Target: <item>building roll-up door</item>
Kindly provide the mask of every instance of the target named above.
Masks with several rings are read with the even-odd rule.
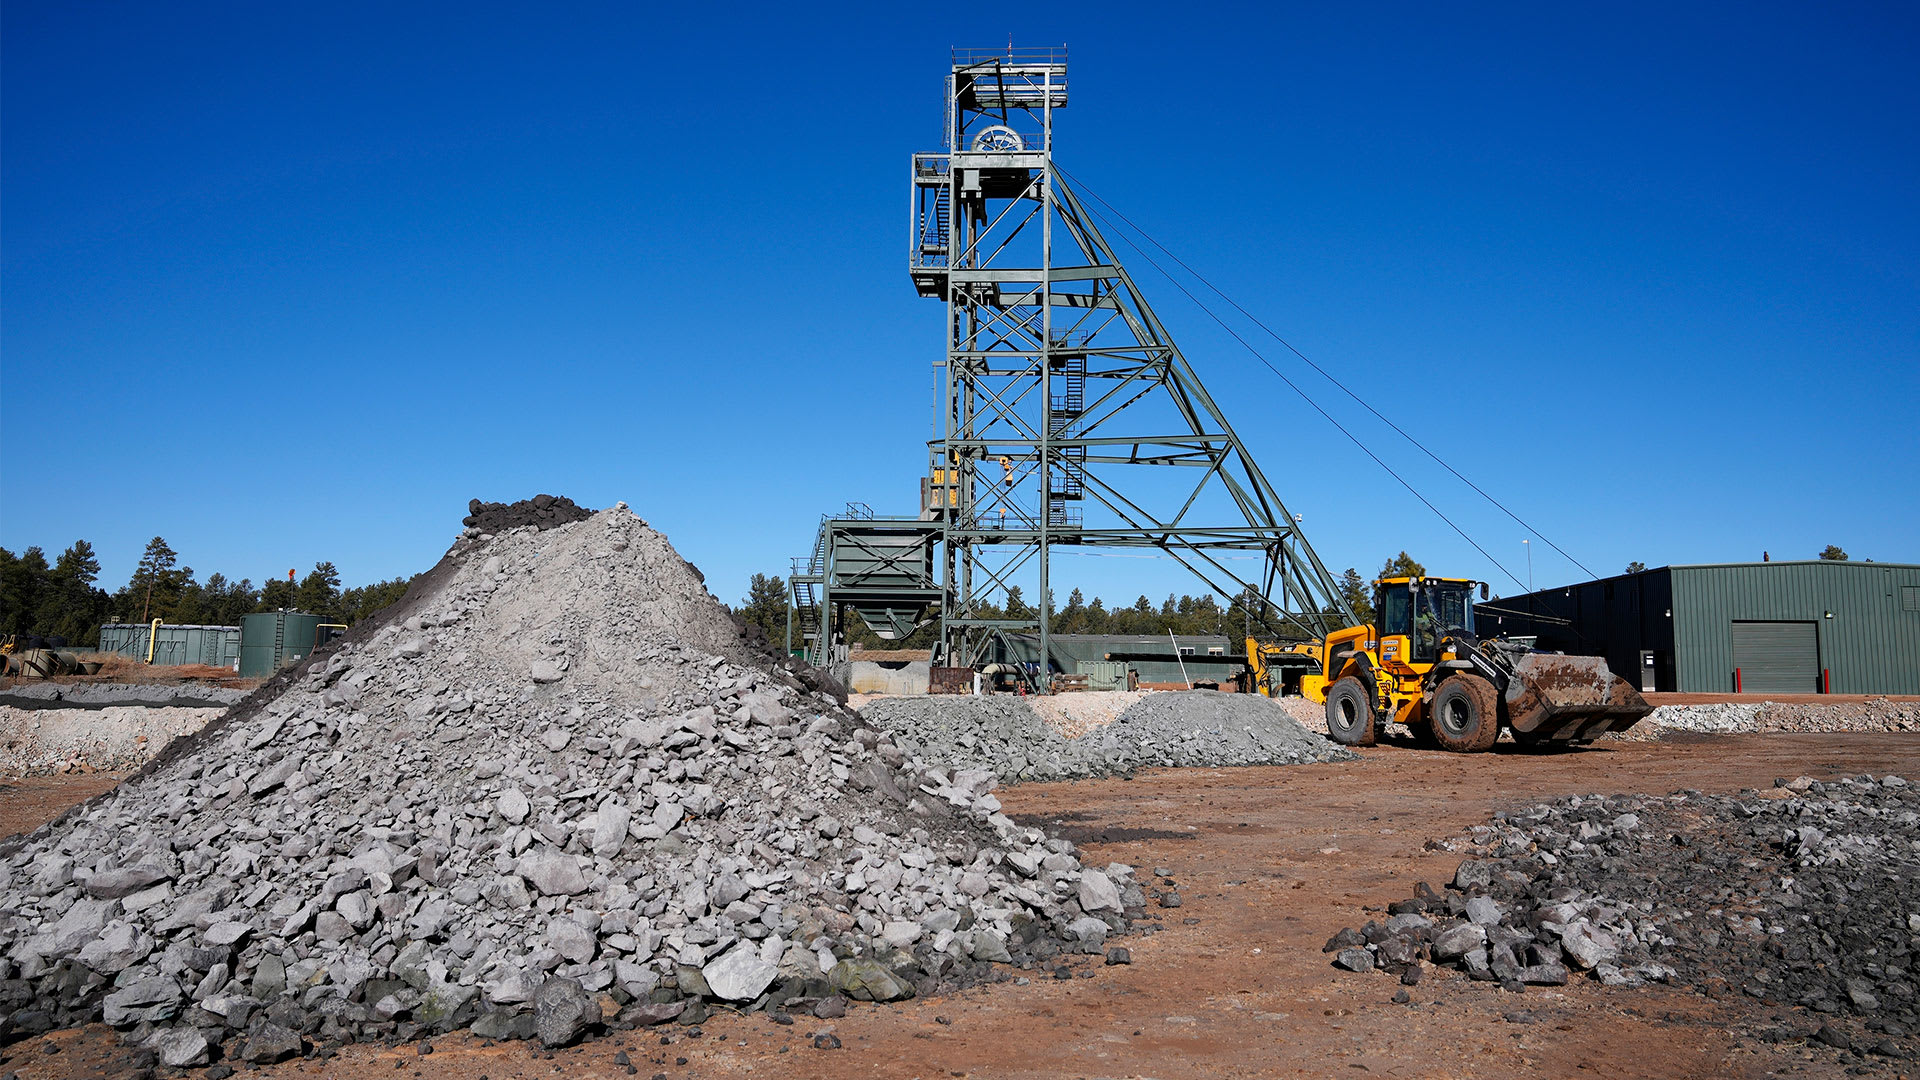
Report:
[[[1820,690],[1816,626],[1815,622],[1759,621],[1736,621],[1731,624],[1733,665],[1740,671],[1740,687],[1745,692],[1816,693]]]

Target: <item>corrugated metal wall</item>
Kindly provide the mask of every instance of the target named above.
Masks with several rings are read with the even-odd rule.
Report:
[[[195,664],[231,667],[239,657],[240,631],[238,627],[198,625],[163,625],[153,646],[153,662],[156,666]],[[107,624],[102,627],[99,651],[119,654],[143,661],[148,657],[149,624]]]
[[[1729,693],[1733,688],[1733,622],[1738,621],[1810,621],[1816,624],[1820,666],[1830,672],[1829,692],[1920,694],[1920,611],[1902,610],[1902,590],[1920,586],[1920,566],[1855,562],[1811,561],[1672,567],[1674,623],[1680,691]]]

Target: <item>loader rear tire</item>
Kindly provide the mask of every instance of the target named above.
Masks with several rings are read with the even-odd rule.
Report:
[[[1492,684],[1478,675],[1456,674],[1445,679],[1436,691],[1430,710],[1431,733],[1442,749],[1458,753],[1484,752],[1495,744],[1499,731],[1498,696]]]
[[[1334,742],[1347,746],[1372,746],[1375,742],[1375,717],[1370,692],[1359,679],[1350,676],[1339,679],[1329,690],[1326,699],[1326,716],[1329,735]]]

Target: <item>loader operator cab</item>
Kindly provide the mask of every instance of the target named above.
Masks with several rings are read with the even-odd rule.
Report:
[[[1431,663],[1438,661],[1438,642],[1447,632],[1457,629],[1472,633],[1474,629],[1472,592],[1476,583],[1468,580],[1431,578],[1394,578],[1376,582],[1375,607],[1380,622],[1379,631],[1382,637],[1405,636],[1409,639],[1410,662]]]

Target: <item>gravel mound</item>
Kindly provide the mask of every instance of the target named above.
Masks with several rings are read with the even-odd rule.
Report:
[[[1303,728],[1281,705],[1261,696],[1198,691],[1147,693],[1108,724],[1077,738],[1067,738],[1033,711],[1026,698],[1008,695],[897,697],[876,700],[863,707],[861,717],[890,734],[907,751],[949,767],[987,771],[1005,781],[1042,781],[1107,776],[1155,766],[1205,767],[1343,761],[1356,755]]]
[[[97,709],[127,707],[226,708],[247,696],[247,690],[188,684],[155,685],[112,683],[82,683],[76,684],[34,683],[0,692],[0,705],[26,709],[52,709],[56,708]]]
[[[100,1018],[174,1067],[224,1059],[261,1065],[347,1039],[399,1040],[470,1025],[481,1037],[536,1037],[557,1046],[601,1027],[699,1021],[710,1007],[831,1009],[844,997],[888,1001],[1042,962],[1064,951],[1094,952],[1145,903],[1128,867],[1082,868],[1072,845],[1000,814],[992,774],[927,765],[749,646],[690,565],[624,505],[543,531],[532,523],[491,535],[473,524],[402,602],[276,679],[122,785],[29,835],[0,842],[0,1042]]]
[[[197,732],[222,713],[220,708],[120,707],[27,710],[0,705],[0,776],[59,774],[83,768],[104,772],[137,769],[157,757],[174,739]]]
[[[1476,828],[1470,843],[1481,857],[1464,861],[1444,895],[1420,883],[1412,898],[1391,903],[1386,920],[1343,930],[1326,945],[1336,965],[1358,971],[1382,970],[1416,984],[1423,961],[1453,967],[1518,992],[1530,984],[1562,985],[1577,972],[1614,986],[1673,981],[1715,996],[1742,994],[1772,1006],[1804,1006],[1812,1019],[1765,1026],[1759,1035],[1770,1040],[1817,1037],[1823,1044],[1898,1057],[1920,1052],[1920,805],[1920,790],[1898,776],[1864,776],[1823,784],[1806,777],[1734,796],[1578,796],[1497,816],[1493,824]]]
[[[1627,732],[1612,734],[1609,738],[1642,741],[1656,740],[1671,732],[1718,734],[1832,732],[1920,732],[1920,702],[1896,702],[1886,698],[1871,698],[1864,702],[1817,704],[1765,702],[1755,703],[1725,703],[1661,706]]]
[[[1123,691],[1069,692],[1025,699],[1041,719],[1066,738],[1074,739],[1112,723],[1123,713],[1151,691]]]

